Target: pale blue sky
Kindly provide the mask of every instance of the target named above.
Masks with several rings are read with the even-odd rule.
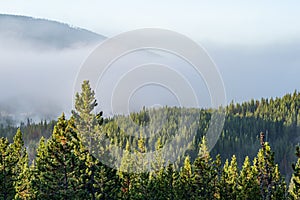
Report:
[[[145,1],[135,0],[117,1],[113,0],[107,1],[91,0],[87,1],[81,0],[53,0],[49,1],[33,0],[2,0],[0,3],[0,13],[23,15],[55,20],[91,30],[100,34],[111,36],[129,30],[146,27],[155,27],[164,28],[179,32],[184,34],[199,42],[207,42],[244,45],[262,45],[267,43],[282,42],[289,42],[300,39],[300,1],[278,1],[270,0],[266,1],[254,0],[246,2],[229,0],[225,1],[201,1],[197,0],[183,1],[170,0],[158,1]]]

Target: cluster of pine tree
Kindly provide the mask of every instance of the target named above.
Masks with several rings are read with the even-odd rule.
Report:
[[[256,138],[259,148],[257,155],[252,159],[246,156],[243,165],[239,168],[237,157],[233,154],[230,160],[222,160],[220,155],[211,156],[206,145],[206,140],[201,133],[207,129],[206,122],[212,111],[206,110],[199,111],[164,108],[173,118],[168,120],[167,124],[156,138],[149,140],[134,134],[126,135],[123,131],[129,131],[125,125],[121,130],[115,120],[126,120],[122,116],[111,119],[102,119],[102,112],[96,115],[92,112],[97,105],[94,92],[90,87],[87,80],[82,84],[82,93],[76,95],[76,105],[71,117],[68,121],[63,114],[57,122],[50,138],[41,137],[34,160],[29,164],[27,149],[24,145],[22,134],[19,128],[12,142],[2,136],[0,140],[0,199],[300,199],[300,151],[297,147],[298,162],[293,167],[293,177],[288,187],[276,163],[274,153],[271,149],[269,143],[264,141],[265,136],[261,135],[260,143]],[[124,153],[119,171],[106,166],[100,161],[114,158],[107,158],[105,153],[110,150],[113,145],[119,146],[138,155],[152,149],[160,149],[168,140],[169,136],[177,137],[176,117],[177,113],[185,117],[185,111],[193,116],[200,114],[200,118],[204,123],[197,122],[189,124],[189,126],[200,127],[195,138],[189,148],[190,156],[181,156],[175,164],[167,163],[161,158],[157,157],[152,171],[141,171],[137,173],[127,170],[133,161]],[[131,114],[131,119],[141,126],[150,124],[148,112],[144,110],[140,113]],[[248,107],[249,111],[240,110],[239,106],[229,107],[233,116],[249,115],[262,107],[253,103],[254,108]],[[187,137],[190,133],[186,126],[180,129]],[[150,117],[157,117],[165,113],[158,111]],[[110,137],[110,145],[103,141]],[[225,131],[222,137],[228,137],[229,133]],[[291,119],[292,124],[299,119]],[[290,124],[285,124],[284,127],[290,128]],[[254,118],[259,118],[256,114],[252,114]],[[138,128],[131,132],[140,132]],[[281,118],[271,119],[277,121]],[[298,114],[298,108],[294,111]],[[291,117],[285,116],[286,120]]]
[[[276,151],[275,162],[279,164],[280,172],[285,176],[287,181],[291,177],[293,170],[290,163],[295,162],[294,150],[296,145],[300,142],[300,93],[295,92],[292,94],[288,94],[281,98],[262,99],[258,101],[253,100],[239,104],[231,103],[227,108],[227,114],[224,127],[220,137],[211,152],[212,158],[221,153],[223,163],[233,155],[236,155],[239,167],[241,169],[243,161],[247,155],[252,161],[260,147],[258,142],[259,132],[266,132],[266,141],[272,144],[273,149]],[[130,117],[124,116],[116,116],[111,119],[107,119],[102,122],[101,132],[106,133],[100,137],[108,136],[110,142],[124,149],[129,142],[134,150],[137,148],[140,131],[145,125],[155,132],[154,137],[151,137],[145,141],[148,151],[155,150],[158,141],[163,144],[167,143],[173,137],[178,143],[182,139],[188,140],[191,134],[196,132],[196,138],[188,144],[188,153],[191,157],[191,161],[196,159],[198,150],[198,144],[207,131],[211,116],[212,110],[208,109],[195,109],[173,108],[166,107],[151,111],[151,121],[149,117],[149,110],[144,109],[138,113],[132,113]],[[48,139],[51,135],[56,121],[52,121],[48,122],[44,121],[37,123],[28,119],[26,123],[21,123],[19,127],[24,134],[23,138],[27,148],[30,162],[34,159],[39,139],[43,136]],[[11,143],[16,132],[17,128],[11,120],[5,119],[1,120],[0,129],[0,137],[6,137]],[[142,127],[141,129],[132,128],[130,121],[134,121],[138,125]],[[174,156],[179,154],[176,149],[168,149],[168,152],[174,152]],[[76,119],[77,127],[84,127]],[[184,157],[178,158],[182,165],[184,161]],[[129,138],[127,133],[134,137]],[[95,122],[90,127],[95,127]],[[74,112],[74,116],[79,117]],[[96,132],[100,132],[99,128]]]
[[[178,172],[173,164],[161,165],[157,171],[134,173],[130,173],[114,170],[104,165],[97,159],[90,154],[88,149],[84,147],[79,136],[78,131],[75,127],[73,118],[67,121],[63,114],[58,120],[51,138],[46,141],[42,137],[34,162],[29,166],[28,157],[22,138],[22,133],[18,130],[14,138],[13,143],[9,143],[7,139],[1,137],[0,144],[0,179],[1,183],[0,192],[0,199],[300,199],[300,155],[299,148],[297,148],[298,161],[294,168],[294,172],[289,191],[274,161],[274,155],[268,143],[262,141],[261,148],[252,163],[246,156],[242,169],[238,169],[237,161],[235,156],[223,164],[219,155],[214,160],[208,152],[205,137],[201,142],[198,156],[194,162],[190,162],[190,157],[186,157],[183,165]]]

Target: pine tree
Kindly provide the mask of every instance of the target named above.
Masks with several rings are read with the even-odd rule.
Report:
[[[80,152],[80,142],[75,129],[73,119],[66,120],[64,114],[59,119],[54,129],[52,136],[44,147],[43,140],[41,140],[36,161],[36,174],[33,180],[33,184],[35,188],[37,196],[37,199],[81,199],[87,197],[87,192],[85,189],[82,178],[84,173],[85,165],[79,158],[76,152]]]
[[[117,193],[118,187],[117,185],[118,179],[116,175],[116,171],[104,165],[111,161],[111,158],[108,157],[105,152],[108,147],[105,143],[104,140],[105,135],[102,130],[103,121],[103,113],[102,111],[96,115],[92,113],[96,106],[97,106],[97,102],[95,98],[95,93],[90,86],[89,81],[84,81],[82,85],[82,90],[80,94],[76,93],[75,106],[76,111],[72,111],[78,131],[79,136],[84,146],[83,148],[89,150],[81,157],[87,167],[86,172],[85,181],[87,185],[88,191],[91,199],[110,199]],[[99,162],[104,160],[104,163]]]
[[[199,151],[198,156],[194,162],[193,165],[193,171],[194,171],[192,179],[192,188],[193,192],[192,194],[193,198],[204,199],[213,199],[215,196],[217,192],[217,188],[215,186],[215,181],[217,174],[212,163],[212,160],[209,154],[207,146],[207,142],[205,137],[203,137],[201,142]]]
[[[238,179],[238,184],[237,193],[238,191],[237,199],[244,200],[251,200],[260,199],[259,185],[258,180],[256,175],[257,175],[255,166],[251,166],[250,160],[248,156],[245,159],[243,166]]]
[[[162,146],[161,138],[159,137],[156,142],[154,155],[154,159],[151,164],[152,166],[151,170],[152,170],[149,175],[149,189],[151,192],[149,195],[149,199],[154,199],[161,200],[166,199],[166,192],[165,188],[166,186],[166,182],[165,178],[166,172],[165,164],[162,155],[162,150],[163,144]]]
[[[254,163],[255,163],[258,171],[258,179],[260,187],[261,197],[263,199],[285,199],[286,197],[286,188],[285,183],[282,178],[280,174],[278,169],[278,165],[275,164],[274,157],[274,152],[272,152],[270,145],[266,142],[264,140],[264,135],[265,134],[261,133],[261,148],[257,154],[257,158]]]
[[[150,193],[151,199],[155,199],[160,200],[166,199],[165,195],[166,195],[164,188],[165,188],[165,168],[162,166],[159,170],[151,173],[149,178],[150,184],[149,188],[151,188],[151,195]]]
[[[227,159],[226,161],[223,169],[222,180],[221,178],[222,183],[221,185],[222,187],[220,195],[221,199],[237,199],[237,190],[238,174],[237,163],[235,155],[233,155],[231,160],[230,165]]]
[[[183,167],[181,168],[180,175],[180,191],[178,191],[179,198],[182,199],[191,199],[192,191],[192,167],[190,162],[190,158],[188,155],[185,159]]]
[[[142,128],[141,127],[140,134],[138,141],[138,147],[136,151],[133,153],[135,153],[134,158],[136,158],[135,163],[136,168],[134,168],[134,171],[130,171],[132,174],[131,180],[132,184],[131,193],[131,199],[149,199],[150,190],[149,192],[150,184],[149,173],[149,169],[148,167],[150,163],[146,160],[145,154],[147,150],[145,142],[145,140],[143,136]]]
[[[24,143],[22,133],[20,129],[18,129],[16,134],[14,138],[13,144],[11,144],[14,153],[14,157],[18,160],[14,169],[15,170],[14,174],[15,174],[14,180],[14,184],[16,192],[15,198],[18,199],[29,199],[33,198],[31,188],[30,172],[29,167],[29,163],[28,156],[25,146],[24,148]]]
[[[85,187],[88,192],[90,199],[116,199],[119,192],[120,186],[120,184],[118,178],[116,174],[116,170],[110,168],[104,165],[100,162],[94,157],[87,152],[84,154],[84,159],[81,155],[82,160],[84,160],[86,168],[85,169],[85,173],[83,177],[85,183]]]
[[[37,152],[35,160],[33,160],[31,171],[32,172],[31,181],[31,182],[33,194],[37,199],[38,194],[42,192],[45,193],[46,191],[46,187],[45,189],[42,185],[42,183],[46,182],[46,180],[44,180],[42,174],[41,176],[42,171],[46,171],[47,169],[46,165],[47,163],[47,154],[46,156],[47,151],[45,143],[45,138],[43,137],[41,137],[38,147],[36,151]],[[40,163],[39,164],[37,167],[36,163]]]
[[[122,155],[122,159],[120,167],[118,174],[119,178],[120,178],[121,184],[120,198],[125,199],[131,199],[131,193],[133,178],[133,173],[132,175],[133,167],[133,161],[130,150],[130,143],[127,139],[126,146],[124,151],[124,155]]]
[[[13,199],[15,195],[14,182],[14,178],[15,174],[14,173],[14,169],[17,163],[16,159],[12,156],[14,156],[11,148],[10,147],[9,143],[7,138],[0,138],[0,185],[1,183],[0,192],[0,199],[8,200],[9,199]]]
[[[0,171],[1,169],[0,179],[2,183],[0,191],[0,197],[4,199],[13,199],[16,194],[15,186],[16,184],[19,180],[19,176],[21,175],[23,167],[24,159],[27,155],[26,150],[24,146],[24,143],[20,129],[18,129],[13,139],[13,143],[9,144],[8,140],[3,138],[0,139],[0,160]]]
[[[177,196],[178,188],[179,190],[177,183],[178,183],[179,175],[177,171],[175,171],[174,166],[175,165],[169,164],[166,169],[164,178],[165,182],[164,187],[165,199],[178,199]]]
[[[153,173],[158,172],[159,172],[161,168],[163,168],[165,164],[165,162],[163,158],[162,151],[163,145],[160,137],[159,137],[156,142],[155,145],[155,151],[153,153],[153,159],[151,163],[151,170]]]
[[[92,113],[95,108],[98,104],[95,98],[95,93],[90,86],[89,81],[84,81],[81,88],[82,90],[80,94],[76,92],[75,105],[75,110],[71,111],[75,119],[75,123],[78,130],[78,133],[83,143],[88,149],[90,154],[96,155],[99,158],[104,153],[100,151],[101,146],[98,146],[99,139],[98,135],[101,134],[98,130],[99,130],[99,122],[103,124],[102,111],[97,115]]]
[[[15,188],[16,192],[15,199],[20,199],[24,200],[33,199],[35,198],[34,193],[32,189],[31,179],[32,175],[31,168],[30,169],[29,164],[28,155],[26,151],[25,151],[23,156],[22,157],[19,162],[19,166],[21,167],[21,171],[17,179],[16,181],[15,179]]]
[[[174,169],[174,165],[170,163],[166,167],[162,167],[160,171],[156,173],[153,177],[149,177],[152,185],[151,190],[152,191],[149,197],[149,199],[156,199],[160,200],[169,199],[181,199],[180,196],[182,195],[180,190],[179,173]]]
[[[290,193],[291,199],[298,200],[300,199],[300,147],[298,146],[297,145],[296,151],[296,155],[298,158],[298,160],[296,164],[293,164],[293,168],[294,172],[292,177],[290,189]]]

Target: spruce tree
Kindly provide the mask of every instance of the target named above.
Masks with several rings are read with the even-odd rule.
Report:
[[[27,152],[25,151],[23,156],[22,157],[19,162],[19,166],[21,167],[21,171],[17,178],[17,180],[15,180],[15,188],[16,192],[15,199],[20,199],[24,200],[35,199],[34,193],[32,187],[31,179],[32,175],[32,168],[29,167],[29,162]]]
[[[121,164],[118,173],[119,179],[120,177],[121,185],[120,198],[125,199],[131,199],[133,179],[134,179],[132,172],[133,170],[133,161],[130,150],[130,143],[127,139],[125,150],[123,152]]]
[[[233,155],[231,160],[230,165],[227,159],[226,161],[223,170],[222,178],[221,180],[222,184],[221,185],[222,187],[220,195],[221,199],[237,199],[237,188],[238,176],[238,172],[237,163],[235,155]]]
[[[298,160],[296,164],[293,164],[293,168],[294,172],[291,180],[290,193],[291,199],[298,200],[300,199],[300,147],[298,146],[297,145],[296,151],[296,155],[298,158]]]
[[[104,148],[98,145],[99,140],[98,134],[100,134],[99,129],[99,121],[100,119],[102,124],[102,112],[100,112],[98,116],[99,120],[97,120],[97,115],[92,113],[98,104],[95,98],[95,93],[90,86],[89,81],[84,81],[81,88],[81,93],[76,93],[75,104],[75,110],[72,111],[75,121],[76,126],[78,130],[78,133],[83,143],[89,151],[90,154],[95,154],[99,159],[101,152],[99,148]]]
[[[106,166],[100,162],[94,157],[87,152],[80,157],[85,163],[85,172],[83,176],[84,183],[90,199],[116,199],[119,192],[120,186],[119,180],[116,174],[116,170],[110,168]]]
[[[193,165],[193,171],[194,171],[192,179],[192,191],[193,198],[204,199],[213,199],[215,196],[217,192],[217,188],[215,186],[215,181],[217,174],[212,163],[212,159],[209,154],[209,152],[207,146],[207,142],[205,137],[203,137],[201,142],[200,145],[198,156],[194,162]]]
[[[258,153],[255,162],[254,162],[257,168],[258,172],[258,179],[260,188],[261,198],[264,199],[285,199],[286,197],[286,188],[285,183],[282,178],[278,169],[278,165],[276,163],[275,165],[274,157],[274,153],[271,149],[270,145],[266,142],[264,140],[264,135],[265,134],[261,133],[261,148]]]
[[[178,195],[180,199],[191,199],[192,191],[192,168],[189,155],[185,159],[183,167],[181,168],[180,175],[180,190],[178,191]]]
[[[43,139],[41,140],[36,161],[36,174],[33,183],[37,195],[37,199],[81,199],[87,197],[87,192],[82,178],[84,174],[85,164],[79,158],[76,152],[80,152],[80,142],[75,129],[73,119],[66,120],[64,114],[59,118],[55,127],[51,138],[47,142],[45,147]]]
[[[0,138],[0,185],[1,183],[0,192],[0,199],[8,200],[9,199],[13,199],[15,195],[14,183],[14,179],[15,175],[14,170],[17,163],[17,161],[13,154],[13,153],[7,138]]]
[[[259,185],[258,180],[256,175],[257,175],[255,166],[251,166],[250,160],[248,156],[245,159],[243,166],[238,179],[238,184],[237,193],[238,191],[237,199],[244,200],[249,200],[260,199]]]
[[[104,141],[105,134],[102,130],[103,121],[103,113],[102,111],[96,115],[93,112],[95,108],[98,104],[95,98],[95,93],[90,86],[89,81],[84,81],[82,85],[81,92],[76,94],[75,105],[75,109],[72,113],[75,119],[75,123],[78,131],[78,134],[83,144],[83,148],[89,150],[81,157],[84,161],[86,166],[86,172],[85,181],[87,185],[88,191],[91,199],[95,199],[99,198],[104,199],[109,199],[117,193],[118,188],[118,179],[116,173],[116,171],[104,165],[111,161],[111,159],[105,152],[108,147]],[[106,161],[102,164],[101,161]]]
[[[16,190],[15,186],[19,181],[20,176],[23,170],[23,166],[24,160],[27,156],[26,150],[24,146],[24,142],[22,137],[22,133],[20,129],[18,129],[13,139],[13,143],[9,144],[8,140],[4,138],[0,139],[0,179],[2,183],[0,190],[0,197],[4,199],[12,199],[14,198],[16,194]]]
[[[134,153],[135,163],[136,168],[134,168],[134,171],[130,171],[132,174],[131,180],[132,182],[131,195],[131,199],[149,199],[150,190],[149,192],[150,184],[148,167],[150,164],[146,159],[145,154],[147,150],[145,142],[145,140],[143,136],[142,128],[141,127],[140,134],[138,141],[138,145],[137,148]]]

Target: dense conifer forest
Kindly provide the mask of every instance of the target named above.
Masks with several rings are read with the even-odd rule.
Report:
[[[287,94],[282,98],[254,100],[240,104],[233,102],[226,107],[226,117],[224,127],[217,143],[210,152],[207,143],[206,133],[212,113],[219,111],[215,109],[206,109],[167,107],[156,109],[143,109],[137,113],[132,113],[128,116],[115,116],[111,118],[104,118],[102,112],[94,113],[97,106],[94,92],[90,87],[89,82],[85,81],[82,86],[82,92],[76,95],[75,108],[72,112],[72,116],[68,120],[63,113],[56,121],[43,121],[36,123],[29,120],[17,127],[8,122],[0,126],[0,199],[300,199],[300,150],[298,145],[300,141],[300,93]],[[131,159],[128,152],[139,156],[150,151],[158,151],[171,140],[180,141],[189,141],[185,144],[188,151],[179,148],[175,145],[169,145],[167,151],[177,156],[175,162],[170,162],[165,159],[158,153],[151,163],[140,163],[140,166],[151,165],[150,170],[132,171],[136,161]],[[118,169],[110,168],[103,163],[104,159],[107,162],[121,161]],[[152,137],[143,137],[143,126],[152,131]],[[115,147],[126,149],[125,154],[120,154]],[[128,124],[129,119],[137,125],[133,127]],[[191,140],[187,139],[192,135],[196,135]]]

